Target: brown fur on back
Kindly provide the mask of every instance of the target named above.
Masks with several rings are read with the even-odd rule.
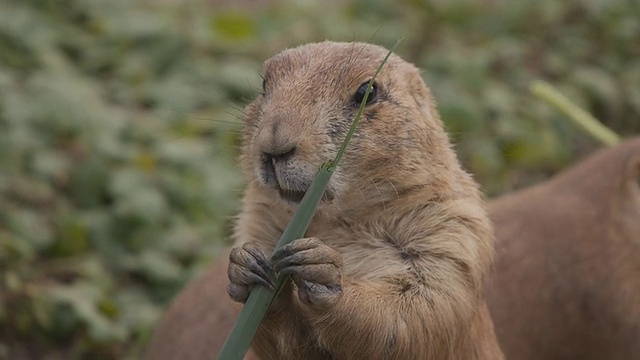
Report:
[[[461,168],[444,131],[432,98],[417,69],[394,55],[379,74],[379,100],[368,107],[347,152],[329,185],[328,192],[306,233],[306,237],[316,237],[339,253],[344,264],[340,300],[328,309],[313,309],[300,302],[292,283],[283,291],[263,322],[253,343],[253,351],[263,359],[496,359],[502,358],[484,300],[483,283],[493,257],[493,233],[476,183]],[[261,154],[295,147],[294,161],[286,163],[287,171],[280,180],[280,186],[299,191],[309,184],[319,166],[334,156],[358,107],[351,100],[357,88],[371,77],[387,52],[384,48],[366,44],[323,42],[288,50],[267,61],[264,70],[266,91],[246,108],[246,121],[241,160],[248,183],[235,233],[236,246],[250,241],[257,243],[265,254],[270,254],[296,208],[261,178]],[[159,327],[148,352],[148,359],[166,359],[163,349],[178,349],[185,358],[196,358],[196,353],[215,353],[220,344],[217,340],[203,341],[202,333],[226,332],[226,323],[206,314],[222,303],[225,315],[235,307],[223,300],[225,282],[197,280],[180,295]],[[203,279],[220,280],[211,270]],[[177,331],[186,334],[176,339],[168,335]],[[216,290],[202,290],[202,286],[217,286]]]
[[[488,302],[501,346],[508,359],[631,359],[640,357],[640,138],[634,138],[614,148],[601,151],[576,166],[537,186],[501,197],[490,202],[490,213],[495,225],[498,242],[498,259],[488,285]]]

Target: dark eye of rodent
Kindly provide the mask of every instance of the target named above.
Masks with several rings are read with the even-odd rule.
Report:
[[[360,85],[353,97],[353,101],[358,105],[360,105],[365,95],[369,81],[368,81]],[[371,104],[377,100],[377,90],[378,86],[375,81],[372,85],[370,92],[367,98],[366,105]]]
[[[266,91],[266,78],[263,77],[262,80],[262,92],[265,93]]]

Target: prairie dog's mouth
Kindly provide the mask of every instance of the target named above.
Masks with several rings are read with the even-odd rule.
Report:
[[[307,191],[297,191],[278,188],[278,191],[281,198],[287,201],[295,203],[300,203],[304,196],[306,192]]]
[[[286,201],[297,204],[301,202],[303,198],[307,191],[299,191],[284,189],[278,187],[277,190],[281,198]],[[329,189],[326,189],[321,199],[321,202],[333,200],[334,196]]]

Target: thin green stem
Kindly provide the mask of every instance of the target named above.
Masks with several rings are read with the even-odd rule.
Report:
[[[559,109],[563,113],[581,129],[589,135],[608,146],[616,145],[620,141],[620,137],[614,132],[605,126],[590,114],[575,104],[568,98],[561,93],[550,84],[543,81],[537,80],[532,83],[530,87],[530,91],[539,98]]]

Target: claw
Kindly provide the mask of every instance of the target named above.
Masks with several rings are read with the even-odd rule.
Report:
[[[273,271],[262,251],[254,244],[247,243],[240,248],[233,248],[229,257],[230,261],[227,272],[228,276],[232,283],[249,286],[256,285],[261,285],[271,289],[275,289],[275,278],[273,275]]]
[[[273,270],[277,273],[282,272],[284,268],[303,265],[330,264],[341,268],[341,258],[333,256],[331,253],[336,252],[322,243],[317,239],[313,238],[305,238],[299,239],[283,247],[275,252],[272,257],[272,264]]]
[[[294,241],[282,247],[274,252],[271,259],[273,263],[279,262],[282,259],[310,249],[317,248],[319,240],[312,238],[304,238],[302,239],[294,240]]]

